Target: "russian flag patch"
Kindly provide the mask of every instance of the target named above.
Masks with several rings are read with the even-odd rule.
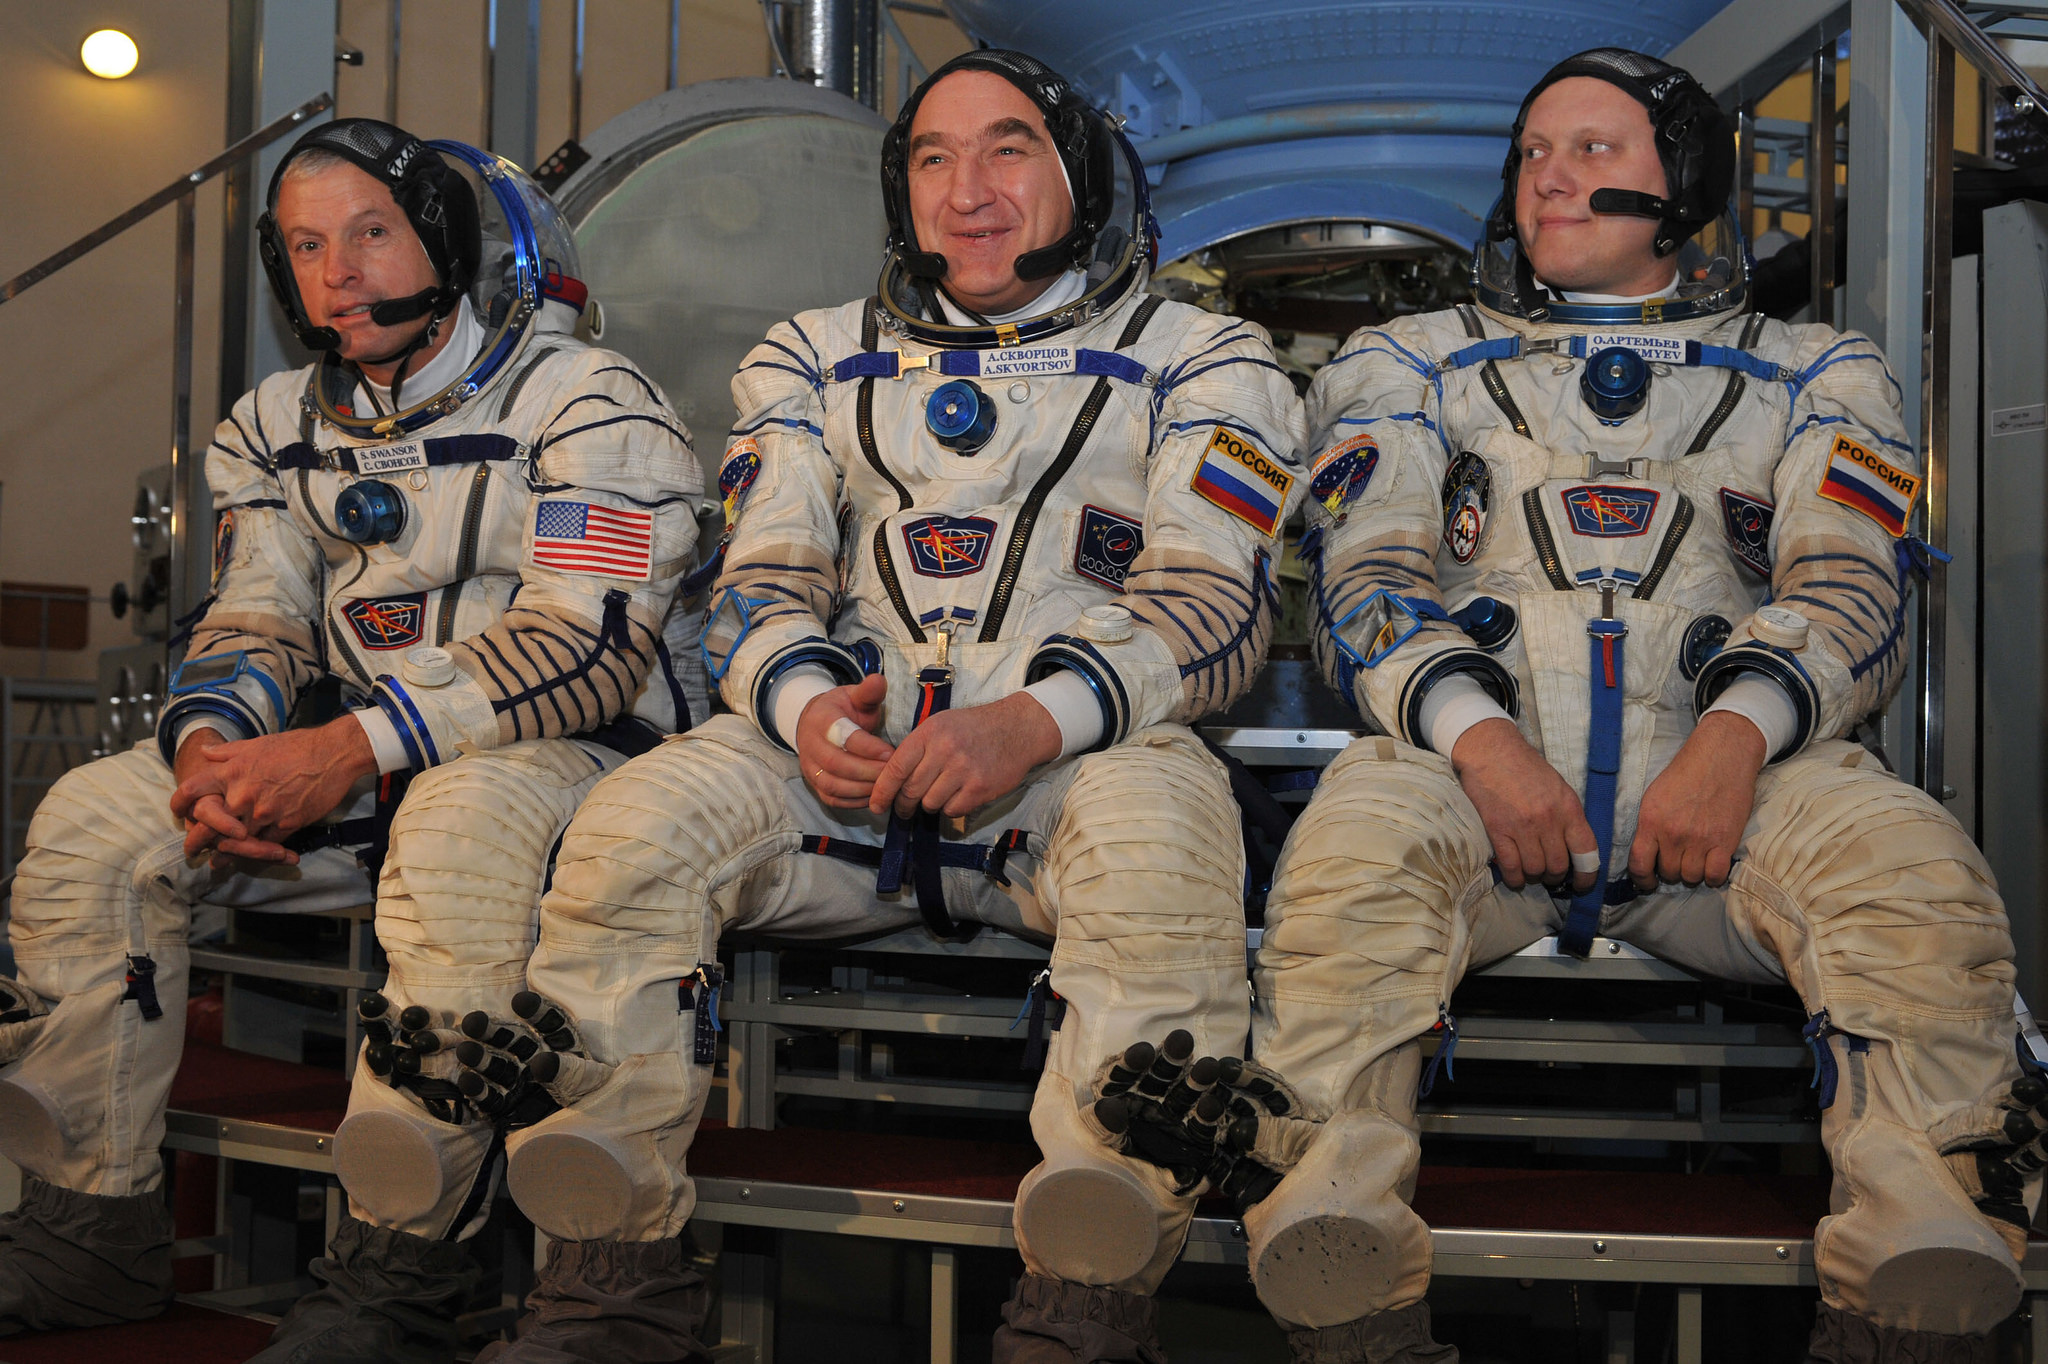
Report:
[[[1295,477],[1244,437],[1219,425],[1194,472],[1190,487],[1198,495],[1268,536],[1274,536]]]
[[[1896,466],[1844,435],[1836,435],[1818,491],[1821,496],[1866,514],[1895,538],[1904,536],[1913,505],[1923,484],[1921,478]]]

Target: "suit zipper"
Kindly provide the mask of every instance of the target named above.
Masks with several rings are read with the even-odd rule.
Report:
[[[1491,398],[1509,420],[1516,433],[1524,438],[1530,438],[1530,428],[1511,395],[1495,361],[1488,359],[1482,370],[1482,380]]]
[[[1527,524],[1542,567],[1552,586],[1559,591],[1574,591],[1574,585],[1564,574],[1553,534],[1544,515],[1541,504],[1542,488],[1530,488],[1523,496],[1523,507]]]
[[[479,465],[473,480],[465,511],[454,580],[445,591],[439,615],[436,644],[445,644],[451,636],[457,605],[467,580],[474,574],[482,519],[489,485],[490,469],[488,464]]]
[[[1634,599],[1648,600],[1665,574],[1693,523],[1696,515],[1695,506],[1685,494],[1679,493],[1672,521],[1665,534],[1649,571],[1638,583],[1632,593]]]
[[[913,642],[922,644],[927,642],[926,634],[911,611],[896,571],[887,541],[888,524],[886,520],[877,526],[873,543],[873,553],[878,573],[893,605],[903,622]]]
[[[1110,382],[1105,378],[1098,378],[1054,463],[1032,488],[1012,528],[997,581],[991,594],[988,611],[976,637],[981,643],[998,639],[1040,512],[1053,487],[1063,478],[1087,440],[1109,396]]]
[[[1729,418],[1742,397],[1745,386],[1744,375],[1739,371],[1731,371],[1728,382],[1716,408],[1690,444],[1686,454],[1700,454]],[[1746,351],[1754,344],[1766,315],[1756,312],[1745,325],[1739,341],[1740,347]]]
[[[998,578],[976,638],[980,643],[998,640],[1037,520],[1046,499],[1076,461],[1109,399],[1111,384],[1106,377],[1097,380],[1055,460],[1034,485],[1013,525]],[[1137,308],[1115,344],[1119,353],[1135,343],[1165,300],[1149,295]]]

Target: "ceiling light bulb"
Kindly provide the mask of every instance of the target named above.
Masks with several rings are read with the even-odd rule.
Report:
[[[140,55],[134,40],[120,30],[106,29],[91,33],[81,45],[81,60],[91,74],[110,80],[128,76],[136,67]]]

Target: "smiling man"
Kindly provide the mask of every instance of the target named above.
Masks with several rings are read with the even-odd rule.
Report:
[[[693,556],[699,465],[659,392],[624,359],[568,335],[584,300],[566,224],[523,173],[458,143],[429,146],[386,123],[345,119],[308,132],[279,164],[259,230],[274,291],[316,364],[265,378],[216,431],[206,468],[219,518],[213,583],[151,742],[68,773],[37,808],[14,887],[11,937],[22,981],[0,980],[0,1148],[29,1173],[21,1208],[0,1220],[0,1333],[149,1317],[170,1300],[172,1223],[161,1192],[165,1100],[181,1055],[194,905],[311,913],[375,903],[390,981],[365,1009],[366,1047],[333,1152],[350,1210],[316,1274],[325,1284],[288,1317],[262,1359],[317,1364],[452,1361],[456,1318],[477,1275],[462,1244],[487,1216],[504,1130],[531,1117],[457,1088],[455,1023],[473,1011],[505,1013],[522,985],[550,849],[597,776],[690,720],[680,657],[692,623],[671,612],[678,581]],[[338,688],[343,714],[314,714],[320,683]]]
[[[1478,268],[1479,305],[1398,320],[1351,337],[1312,385],[1309,561],[1321,662],[1373,730],[1332,763],[1280,856],[1255,973],[1254,1053],[1289,1100],[1225,1144],[1254,1167],[1244,1219],[1255,1285],[1306,1361],[1407,1364],[1456,1358],[1429,1334],[1429,1231],[1407,1206],[1420,1160],[1415,1103],[1448,1069],[1457,1034],[1451,993],[1465,972],[1555,932],[1564,951],[1584,955],[1599,932],[1724,979],[1791,984],[1805,1003],[1835,1189],[1814,1248],[1822,1299],[1810,1357],[1833,1364],[1909,1359],[1959,1364],[1991,1358],[1988,1332],[2017,1305],[2044,1116],[2042,1083],[2015,1078],[2012,942],[1989,868],[1954,820],[1849,738],[1900,684],[1908,518],[1921,480],[1885,361],[1868,338],[1746,313],[1742,242],[1726,212],[1736,157],[1731,124],[1689,74],[1637,53],[1602,48],[1565,60],[1523,102]]]
[[[602,784],[568,833],[542,920],[532,988],[550,998],[603,963],[630,962],[636,983],[577,1025],[588,1051],[551,1080],[568,1109],[510,1140],[510,1190],[549,1235],[591,1243],[650,1243],[677,1236],[695,1204],[684,1160],[713,1077],[718,938],[727,927],[783,935],[848,936],[916,925],[951,938],[985,923],[1055,944],[1031,1046],[1047,1055],[1031,1118],[1044,1159],[1017,1191],[1016,1228],[1026,1272],[994,1352],[997,1361],[1156,1360],[1152,1294],[1180,1248],[1194,1196],[1158,1168],[1109,1149],[1085,1112],[1121,1039],[1184,1029],[1202,1049],[1238,1050],[1247,1028],[1240,828],[1224,770],[1184,726],[1241,694],[1261,662],[1275,614],[1268,568],[1298,481],[1299,404],[1258,327],[1146,295],[1151,244],[1141,170],[1112,125],[1054,73],[1023,54],[981,50],[948,63],[914,94],[884,141],[882,180],[893,235],[879,295],[777,325],[734,377],[737,424],[720,480],[733,511],[704,648],[732,712],[636,761]]]

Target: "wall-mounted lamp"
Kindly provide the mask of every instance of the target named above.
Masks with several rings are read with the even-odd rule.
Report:
[[[134,40],[120,30],[107,29],[94,32],[85,39],[80,50],[81,61],[90,73],[109,80],[125,77],[133,72],[138,62],[139,52]]]

